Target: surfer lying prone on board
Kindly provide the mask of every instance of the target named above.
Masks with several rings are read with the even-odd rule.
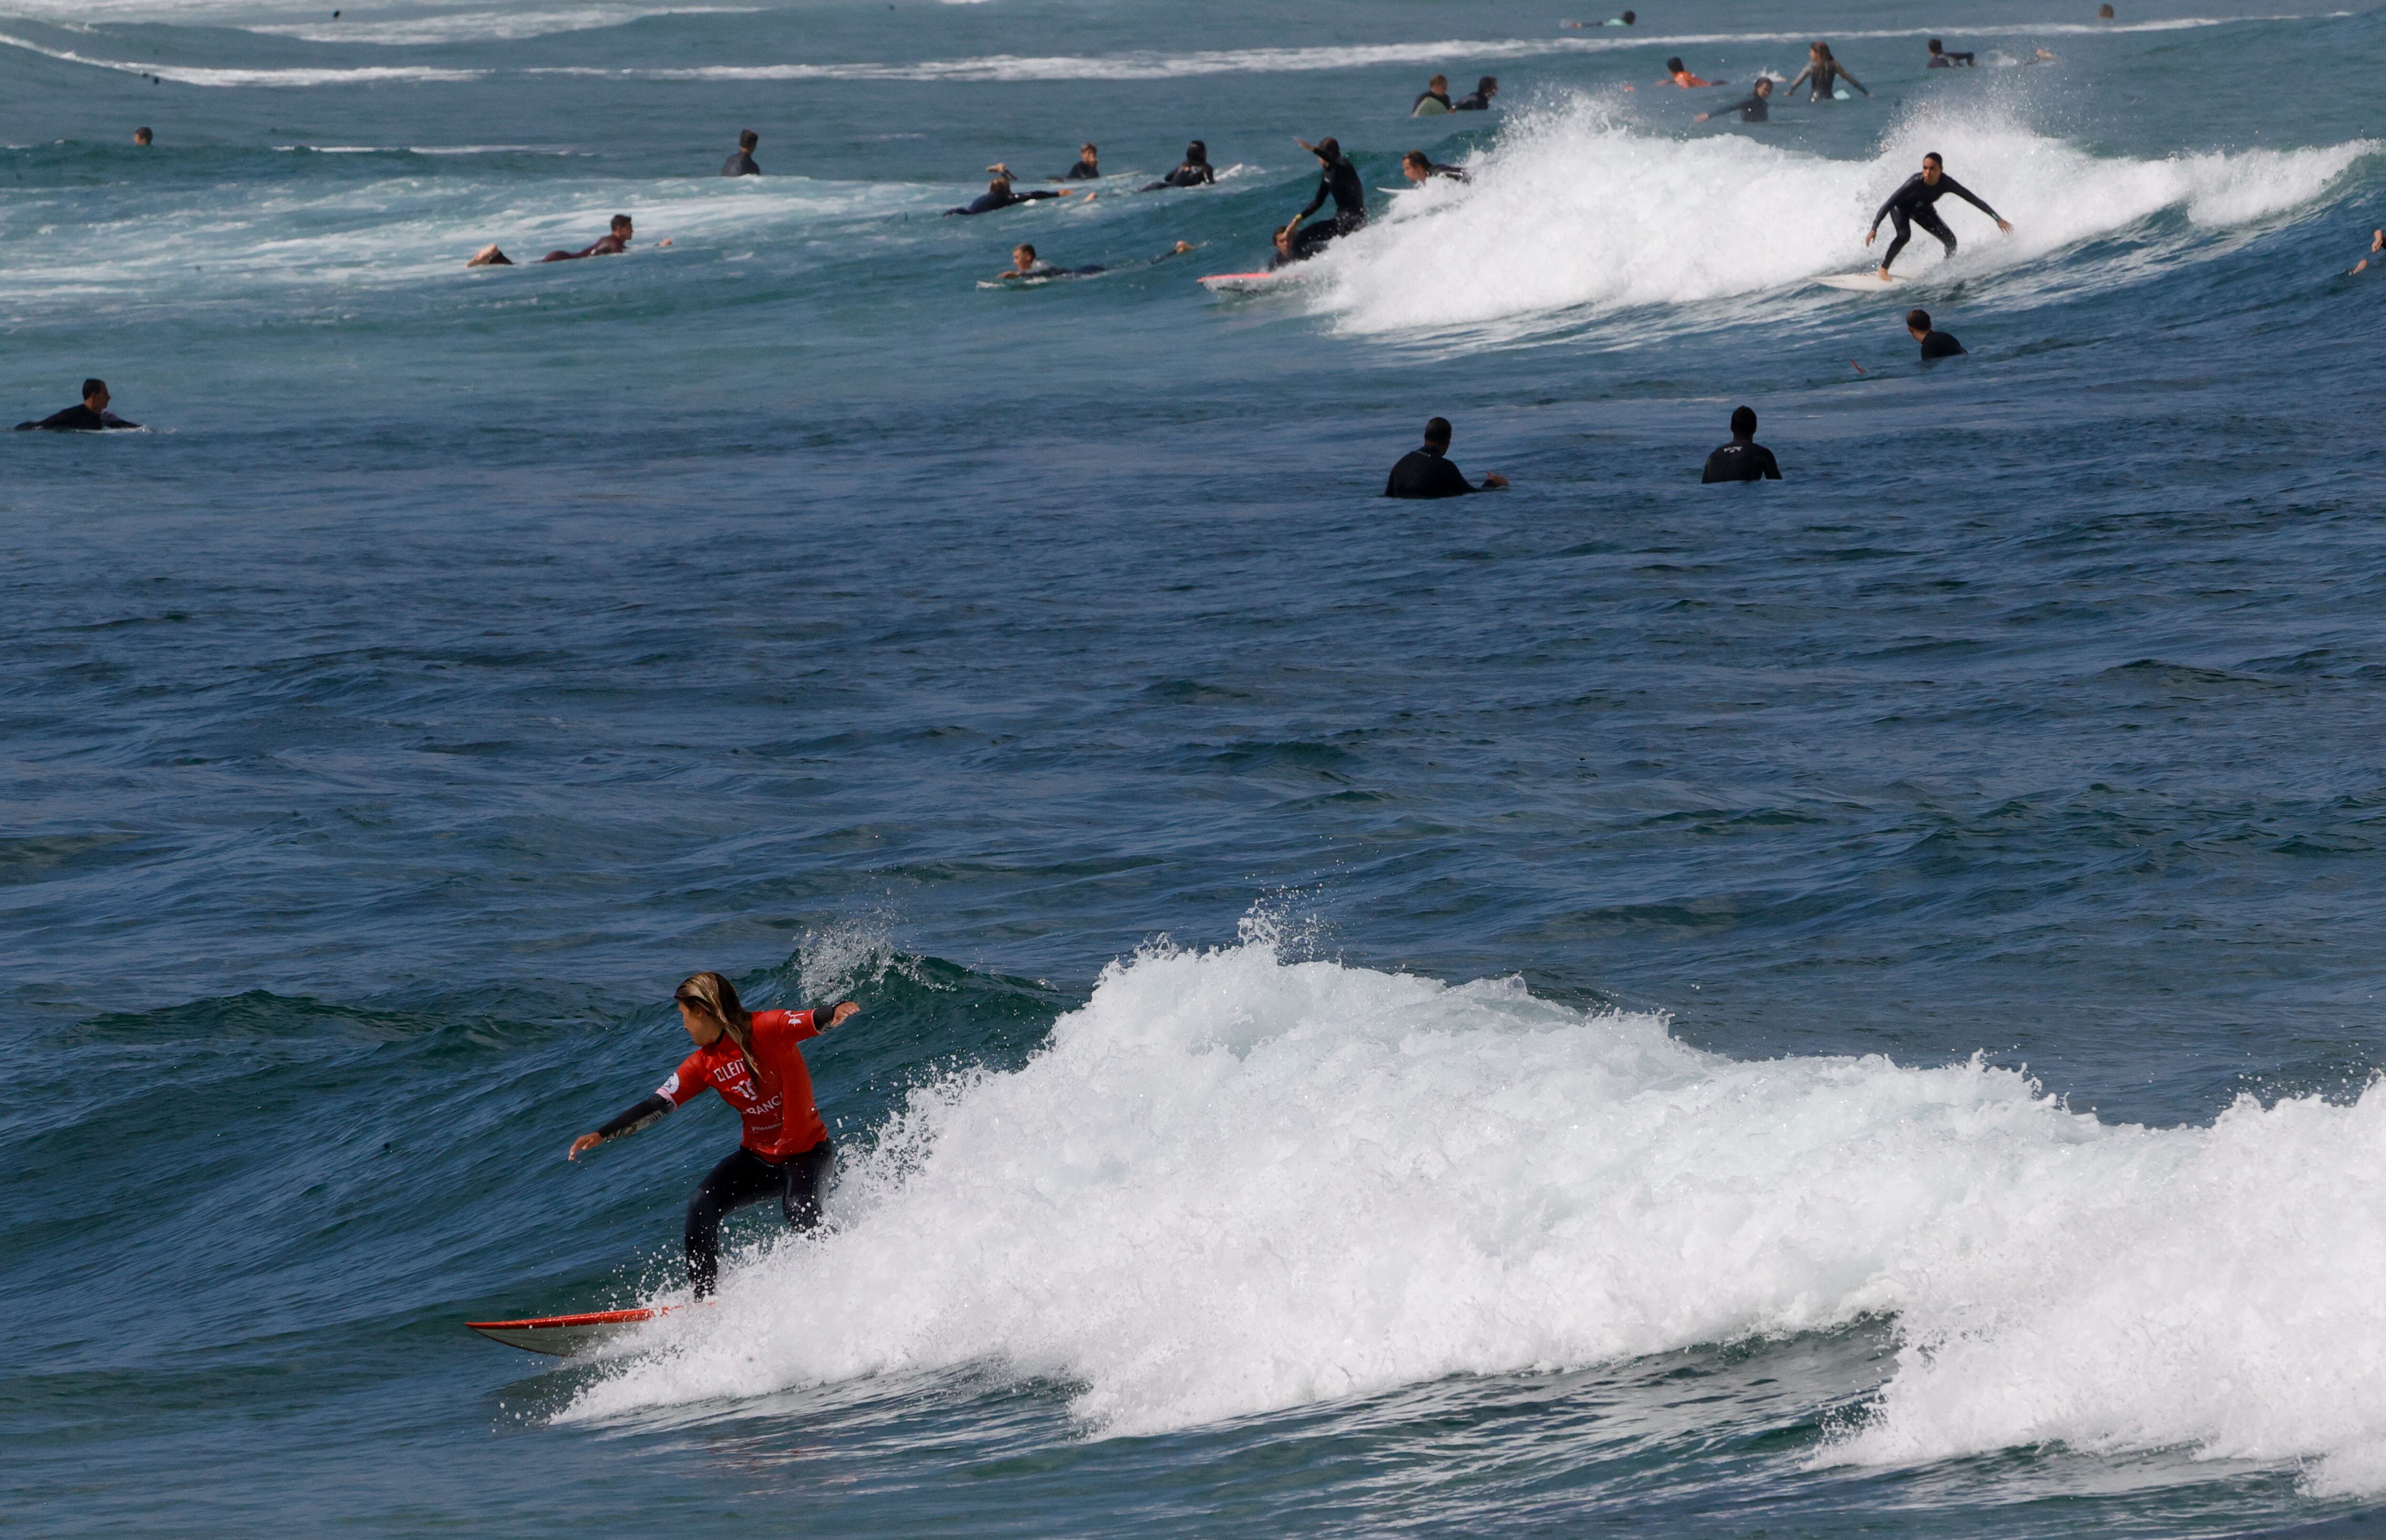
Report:
[[[638,1131],[710,1088],[740,1113],[744,1127],[740,1147],[715,1166],[689,1200],[684,1233],[687,1274],[697,1298],[710,1296],[717,1282],[720,1225],[728,1212],[775,1196],[789,1225],[807,1233],[820,1223],[822,1190],[834,1163],[833,1148],[814,1101],[810,1077],[797,1045],[848,1020],[860,1007],[848,999],[822,1010],[744,1010],[732,982],[717,971],[696,973],[678,986],[673,997],[695,1049],[654,1092],[595,1131],[574,1140],[566,1158],[573,1160],[604,1142]]]
[[[1947,257],[1952,257],[1957,249],[1957,239],[1935,212],[1934,204],[1942,196],[1952,192],[1994,219],[2000,231],[2010,233],[2014,227],[1981,199],[1944,172],[1941,157],[1934,151],[1924,156],[1921,170],[1894,191],[1878,209],[1865,240],[1867,246],[1874,244],[1882,218],[1891,218],[1896,234],[1878,268],[1878,277],[1887,282],[1891,263],[1911,239],[1910,225],[1917,225],[1941,242]]]
[[[1035,245],[1022,243],[1012,251],[1012,266],[996,274],[997,281],[1009,281],[1090,276],[1105,270],[1098,264],[1066,269],[1038,258]]]
[[[973,216],[1033,201],[1063,198],[1066,194],[1047,190],[1033,190],[1023,193],[1015,192],[1009,176],[998,176],[988,183],[988,191],[967,205],[944,210],[945,216]]]

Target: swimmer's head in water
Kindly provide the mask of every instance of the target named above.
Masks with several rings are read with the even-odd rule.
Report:
[[[1197,139],[1188,143],[1186,153],[1186,161],[1194,164],[1206,164],[1206,144]]]
[[[1014,247],[1012,255],[1015,265],[1023,269],[1032,265],[1036,259],[1036,251],[1033,244],[1023,243]]]
[[[1918,337],[1928,334],[1932,330],[1931,318],[1926,310],[1915,308],[1906,313],[1905,323],[1911,332]]]
[[[85,405],[94,411],[104,411],[110,398],[106,382],[96,379],[86,379],[82,383],[82,394]]]
[[[1486,76],[1479,79],[1476,89],[1477,94],[1488,96],[1497,94],[1499,87],[1495,77]]]
[[[1752,437],[1757,428],[1757,417],[1752,407],[1743,405],[1735,408],[1729,419],[1730,432],[1737,437]]]
[[[1817,41],[1810,44],[1810,58],[1821,62],[1833,62],[1833,54],[1827,43]]]
[[[1664,66],[1669,74],[1678,74],[1686,72],[1686,67],[1682,57],[1675,56],[1667,59]]]
[[[2098,19],[2116,19],[2116,15],[2114,7],[2111,4],[2103,4],[2099,6],[2097,14]]]
[[[146,126],[136,127],[133,138],[134,143],[138,145],[150,145],[153,141],[152,130]]]
[[[1451,441],[1452,428],[1449,420],[1441,416],[1430,419],[1424,431],[1423,440],[1425,444],[1447,448]]]
[[[1429,79],[1428,87],[1431,92],[1446,94],[1448,89],[1448,81],[1446,75],[1435,74]]]
[[[737,142],[741,150],[750,152],[759,145],[759,134],[749,128],[741,131]]]
[[[1774,82],[1770,77],[1761,77],[1754,82],[1753,94],[1760,97],[1769,97],[1773,90]]]
[[[1098,160],[1098,148],[1093,143],[1081,144],[1080,154],[1081,162],[1087,164],[1095,164]]]
[[[610,228],[613,234],[626,239],[634,232],[634,224],[631,217],[626,215],[616,215],[611,218]]]
[[[1637,19],[1636,14],[1630,10],[1625,10],[1618,19],[1626,25],[1636,24]]]
[[[1421,150],[1411,150],[1403,156],[1403,169],[1412,169],[1421,172],[1429,169],[1431,163],[1425,153]]]
[[[1943,52],[1942,40],[1936,38],[1929,38],[1927,43],[1928,52],[1932,55],[1937,55]]]

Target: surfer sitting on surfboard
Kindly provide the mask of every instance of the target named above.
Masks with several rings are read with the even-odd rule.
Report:
[[[1878,277],[1888,282],[1890,265],[1911,238],[1910,225],[1917,225],[1940,241],[1949,258],[1957,250],[1957,240],[1932,207],[1939,198],[1952,192],[1991,218],[2002,232],[2010,232],[2014,228],[1986,203],[1944,172],[1942,157],[1932,151],[1924,156],[1921,171],[1907,180],[1879,207],[1865,240],[1867,246],[1874,244],[1881,219],[1892,218],[1896,235],[1878,267]]]
[[[571,1160],[607,1141],[638,1131],[710,1088],[740,1113],[744,1129],[740,1147],[714,1167],[689,1201],[684,1232],[687,1273],[697,1298],[711,1295],[717,1280],[720,1225],[729,1211],[775,1196],[789,1224],[800,1232],[811,1231],[820,1221],[822,1190],[834,1162],[834,1151],[815,1105],[809,1070],[797,1045],[845,1021],[860,1009],[853,1000],[839,1001],[826,1011],[746,1011],[727,977],[709,970],[687,978],[674,993],[683,1023],[696,1047],[657,1090],[604,1125],[574,1140],[567,1155]]]

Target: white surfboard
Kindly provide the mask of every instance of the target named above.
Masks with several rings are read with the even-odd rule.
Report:
[[[1852,293],[1880,293],[1909,284],[1910,280],[1893,273],[1885,281],[1873,269],[1855,273],[1816,276],[1812,282],[1824,286]]]
[[[468,1328],[490,1339],[533,1352],[556,1356],[568,1356],[619,1336],[685,1306],[665,1306],[497,1321],[467,1321]]]
[[[1262,271],[1205,275],[1197,279],[1200,284],[1213,294],[1237,294],[1257,293],[1294,281],[1297,275],[1288,270],[1280,269],[1275,271]]]

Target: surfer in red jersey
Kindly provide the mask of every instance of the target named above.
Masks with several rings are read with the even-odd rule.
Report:
[[[689,1201],[684,1234],[688,1277],[697,1298],[709,1296],[717,1283],[720,1225],[728,1212],[775,1196],[789,1225],[807,1233],[820,1223],[822,1192],[834,1163],[834,1149],[816,1108],[809,1070],[797,1045],[844,1022],[860,1009],[849,999],[823,1010],[746,1011],[727,977],[709,970],[688,978],[674,993],[684,1025],[696,1047],[657,1090],[596,1131],[576,1138],[567,1155],[571,1160],[610,1139],[638,1131],[710,1088],[739,1112],[745,1128],[740,1147],[714,1167]]]

